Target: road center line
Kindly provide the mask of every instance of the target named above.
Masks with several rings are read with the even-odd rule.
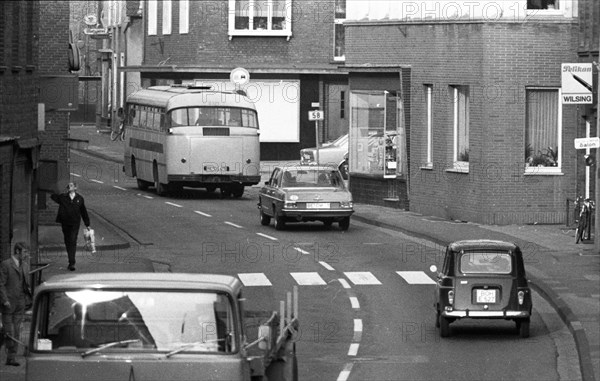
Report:
[[[355,309],[359,309],[360,307],[359,301],[358,301],[357,297],[349,297],[351,304],[352,308]]]
[[[164,202],[167,204],[175,207],[182,208],[184,207],[182,206],[181,205],[169,202]]]
[[[104,184],[105,183],[99,180],[94,179],[90,179],[90,181],[100,184]]]
[[[349,348],[348,355],[349,356],[356,356],[358,352],[359,347],[359,343],[352,343]]]
[[[350,285],[345,279],[341,278],[337,280],[341,283],[341,284],[344,289],[350,289],[351,287]]]
[[[227,221],[223,222],[228,225],[232,226],[239,229],[243,228],[243,227],[234,223]]]
[[[255,233],[260,236],[261,236],[270,240],[277,241],[278,239],[274,237],[261,233]]]
[[[114,188],[124,191],[128,190],[127,189],[117,186],[113,186]]]
[[[354,332],[362,332],[363,330],[363,326],[362,319],[354,319]]]
[[[352,363],[347,363],[344,368],[340,373],[337,379],[337,381],[347,381],[350,375],[353,365]]]
[[[81,175],[73,173],[70,173],[71,176],[72,174],[72,176],[80,178],[81,176]]]
[[[144,198],[149,199],[155,199],[153,197],[145,195],[143,195]]]
[[[320,264],[328,270],[331,271],[335,271],[335,269],[327,263],[323,261],[319,261]]]
[[[193,211],[197,214],[207,217],[212,217],[212,215],[199,211]]]
[[[306,255],[310,255],[310,252],[307,251],[297,247],[294,248],[294,249],[302,254]]]

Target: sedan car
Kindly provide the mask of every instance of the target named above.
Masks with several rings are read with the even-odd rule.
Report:
[[[350,223],[350,216],[354,213],[352,195],[347,189],[340,173],[336,167],[299,165],[290,167],[276,167],[273,171],[270,178],[260,190],[258,206],[260,213],[260,220],[262,225],[269,225],[273,217],[276,230],[284,229],[286,223],[293,222],[322,221],[327,227],[337,222],[342,230],[348,230]]]
[[[322,165],[333,165],[337,167],[344,161],[344,157],[348,152],[348,134],[341,136],[332,142],[323,144],[324,145],[319,146],[319,158],[318,163]],[[301,164],[305,165],[308,164],[317,164],[316,151],[316,147],[305,148],[300,151]]]
[[[450,323],[460,318],[483,319],[498,319],[513,320],[521,337],[528,337],[532,307],[532,297],[525,271],[521,249],[515,244],[502,241],[488,240],[464,240],[454,242],[447,246],[441,271],[437,275],[434,306],[436,310],[436,325],[440,330],[440,336],[447,337],[450,333]],[[438,272],[436,266],[431,266],[432,272]]]

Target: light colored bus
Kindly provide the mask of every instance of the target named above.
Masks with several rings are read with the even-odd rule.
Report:
[[[152,185],[160,196],[183,187],[202,187],[212,192],[219,188],[223,196],[242,197],[245,187],[260,183],[260,151],[258,118],[254,104],[241,92],[214,91],[207,87],[173,85],[169,86],[155,86],[138,91],[128,97],[125,109],[125,127],[127,131],[125,144],[124,167],[126,175],[137,178],[137,186],[143,191]]]

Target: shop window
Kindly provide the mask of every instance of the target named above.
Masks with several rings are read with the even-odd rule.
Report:
[[[557,10],[559,9],[560,1],[558,0],[527,0],[527,9],[530,10]]]
[[[181,34],[185,34],[189,33],[189,0],[179,0],[179,33]]]
[[[156,35],[157,33],[157,19],[158,15],[157,8],[157,3],[159,3],[156,0],[152,1],[148,1],[147,4],[148,7],[147,12],[147,34],[150,35]]]
[[[335,0],[334,23],[334,60],[339,60],[341,61],[345,59],[345,32],[343,24],[346,18],[346,0]]]
[[[381,91],[372,92],[354,91],[350,95],[350,172],[394,178],[406,174],[406,144],[405,140],[403,104],[399,94],[395,92]]]
[[[468,86],[451,86],[453,109],[453,128],[454,134],[453,155],[454,169],[461,171],[468,171],[469,167],[469,131],[470,127],[469,114],[470,113],[469,106],[470,99]]]
[[[230,38],[234,36],[284,36],[291,37],[291,22],[292,0],[229,0],[229,34]]]
[[[539,88],[528,88],[526,92],[525,158],[526,172],[531,174],[560,173],[561,163],[560,149],[561,145],[561,129],[562,109],[560,103],[560,95],[558,89]]]

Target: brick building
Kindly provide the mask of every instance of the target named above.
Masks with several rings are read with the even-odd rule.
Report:
[[[528,223],[565,223],[566,217],[565,202],[577,193],[577,154],[572,142],[577,137],[578,107],[560,103],[561,63],[578,62],[578,2],[565,0],[543,2],[517,0],[508,2],[437,2],[383,1],[375,6],[366,2],[348,2],[348,19],[345,24],[346,42],[346,68],[349,72],[351,114],[359,116],[350,122],[350,170],[353,195],[357,201],[390,204],[416,212],[451,219],[493,224]],[[384,115],[384,123],[374,119],[373,115]]]
[[[72,82],[69,72],[69,2],[23,1],[5,1],[0,4],[0,225],[0,257],[4,259],[9,256],[13,245],[18,241],[23,241],[30,245],[33,259],[37,250],[38,224],[53,218],[55,209],[46,208],[46,194],[37,189],[53,187],[58,178],[68,179],[68,113],[60,111],[62,103],[72,99],[64,84]]]
[[[178,83],[204,83],[223,88],[230,86],[229,75],[234,68],[243,67],[250,72],[252,82],[245,88],[257,104],[261,131],[261,160],[299,160],[299,149],[316,145],[314,122],[308,121],[308,111],[317,107],[324,108],[328,116],[319,132],[319,141],[331,140],[347,133],[348,114],[343,108],[347,103],[347,74],[337,67],[343,58],[343,46],[339,43],[341,27],[335,21],[344,17],[345,9],[340,1],[253,0],[173,1],[143,1],[143,20],[130,22],[125,42],[135,39],[143,44],[126,43],[119,51],[127,51],[127,63],[121,69],[127,76],[126,83],[127,93],[137,87],[129,74],[138,75],[142,86]],[[131,55],[137,55],[137,60],[130,60]]]

